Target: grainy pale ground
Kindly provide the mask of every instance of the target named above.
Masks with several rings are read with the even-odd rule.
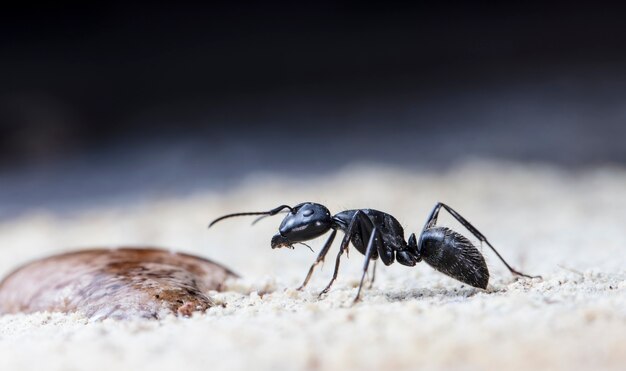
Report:
[[[96,206],[64,216],[36,210],[0,224],[0,274],[4,275],[19,264],[38,257],[81,247],[128,245],[158,245],[198,254],[225,264],[246,278],[229,283],[229,292],[213,294],[214,299],[227,305],[190,318],[171,318],[160,321],[119,322],[109,321],[90,323],[76,315],[48,314],[0,316],[0,370],[167,370],[392,369],[554,369],[558,370],[625,369],[626,357],[626,168],[605,168],[574,173],[546,167],[509,164],[475,163],[457,167],[444,173],[407,173],[399,169],[359,167],[315,179],[289,179],[257,175],[225,193],[206,192],[176,198],[148,197],[134,203]],[[250,227],[250,218],[233,219],[206,230],[207,221],[226,212],[268,209],[283,203],[296,203],[307,200],[321,202],[335,212],[349,208],[368,207],[388,211],[399,219],[408,233],[418,231],[436,200],[448,202],[477,226],[514,266],[544,279],[515,281],[487,248],[483,248],[492,274],[487,292],[467,287],[421,264],[413,268],[379,265],[375,287],[364,292],[363,303],[350,307],[363,257],[352,249],[349,259],[344,259],[339,279],[328,296],[318,301],[316,294],[330,278],[336,245],[322,270],[315,273],[308,291],[295,291],[316,255],[300,245],[297,249],[272,251],[268,244],[282,217],[277,216]],[[449,217],[440,220],[465,233]],[[311,244],[317,250],[323,242],[321,238]]]

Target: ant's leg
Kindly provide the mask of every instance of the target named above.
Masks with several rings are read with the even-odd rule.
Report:
[[[317,258],[313,264],[312,264],[304,281],[302,284],[297,290],[302,290],[308,283],[311,277],[315,267],[321,262],[323,262],[332,244],[337,233],[337,230],[333,230],[319,254]]]
[[[340,249],[337,255],[334,270],[333,276],[331,280],[322,292],[319,293],[318,297],[320,297],[324,294],[328,292],[330,288],[336,279],[337,278],[340,261],[341,256],[346,248],[347,245],[350,241],[350,235],[346,234],[340,246]]]
[[[341,256],[348,246],[351,240],[353,235],[357,232],[356,228],[361,226],[365,222],[372,223],[369,219],[362,211],[358,210],[354,215],[345,234],[341,244],[340,249],[337,255],[334,270],[333,276],[331,280],[323,291],[319,293],[319,297],[328,292],[330,288],[336,279],[337,278],[340,261]]]
[[[377,260],[374,260],[372,272],[372,277],[370,282],[369,283],[368,289],[371,289],[375,280],[376,273],[376,269],[377,265],[376,266]]]
[[[375,239],[377,234],[377,230],[375,227],[371,232],[368,244],[366,250],[362,276],[355,300],[352,302],[355,303],[359,300],[360,294],[368,268],[369,263],[371,259],[374,249]]]
[[[499,253],[491,244],[483,234],[479,231],[470,223],[456,211],[444,203],[438,202],[433,210],[429,219],[426,224],[426,227],[432,227],[436,222],[439,211],[442,206],[446,211],[447,211],[477,238],[482,242],[486,243],[498,257],[508,269],[512,274],[518,275],[529,278],[539,278],[542,276],[533,276],[525,274],[516,270],[509,265]],[[420,238],[421,241],[421,235]]]

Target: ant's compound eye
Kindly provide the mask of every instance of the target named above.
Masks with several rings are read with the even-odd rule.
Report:
[[[314,210],[310,209],[306,209],[308,210],[303,211],[302,215],[306,217],[310,216],[314,214]]]

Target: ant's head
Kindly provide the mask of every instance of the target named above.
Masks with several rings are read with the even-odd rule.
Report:
[[[243,212],[224,215],[214,220],[209,224],[209,228],[218,222],[228,218],[243,216],[259,216],[253,223],[263,218],[275,215],[287,209],[289,212],[282,222],[279,228],[279,233],[272,238],[271,243],[271,248],[292,247],[294,243],[302,243],[320,236],[328,231],[332,227],[333,223],[331,215],[329,211],[324,205],[308,202],[299,204],[294,207],[286,205],[282,205],[268,211],[256,212]]]
[[[307,202],[297,205],[291,209],[289,213],[283,220],[279,228],[279,233],[273,236],[271,243],[271,248],[290,247],[295,243],[299,243],[313,239],[320,236],[328,231],[332,225],[332,218],[328,209],[324,206],[319,204]]]

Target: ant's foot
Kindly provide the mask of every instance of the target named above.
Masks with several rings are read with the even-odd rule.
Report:
[[[519,276],[527,278],[532,279],[536,278],[543,279],[542,276],[539,275],[535,276],[525,274],[520,272],[514,271],[513,274]]]
[[[327,287],[318,294],[318,298],[320,298],[324,295],[328,293],[330,289],[330,286]]]

